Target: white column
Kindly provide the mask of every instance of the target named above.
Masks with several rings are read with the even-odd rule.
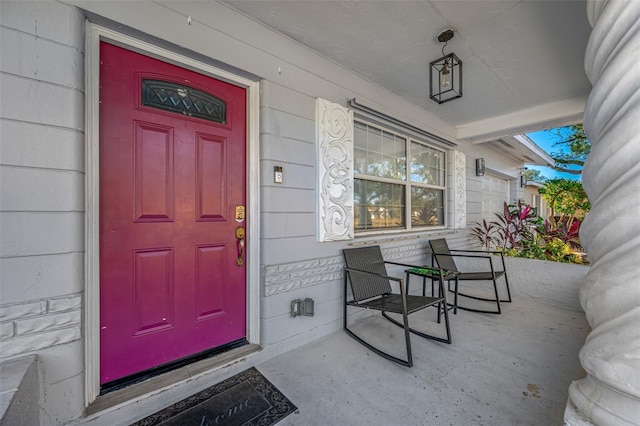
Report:
[[[640,1],[632,0],[588,1],[588,15],[593,29],[585,56],[585,70],[594,86],[585,110],[584,125],[593,148],[583,172],[583,184],[593,206],[581,229],[581,237],[592,265],[580,292],[580,299],[592,329],[580,354],[581,363],[588,376],[571,384],[565,418],[565,425],[640,425],[640,142]]]

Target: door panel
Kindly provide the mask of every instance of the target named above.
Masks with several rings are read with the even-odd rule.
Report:
[[[199,246],[196,261],[196,276],[197,308],[196,312],[199,320],[204,319],[216,315],[223,315],[228,309],[225,297],[225,290],[219,283],[223,283],[227,281],[224,276],[225,265],[224,265],[227,254],[226,246],[220,245],[215,246]]]
[[[134,146],[135,152],[134,201],[136,209],[136,221],[147,221],[151,222],[166,221],[173,221],[174,206],[175,204],[173,182],[173,129],[168,127],[136,122],[135,127]]]
[[[140,335],[173,326],[174,318],[173,305],[174,283],[174,258],[172,249],[160,249],[156,250],[134,250],[134,275],[133,279],[134,297],[132,308],[134,315],[134,335]]]
[[[106,383],[246,337],[246,275],[244,265],[239,266],[235,228],[245,225],[234,220],[236,207],[245,205],[245,159],[246,95],[244,89],[105,43],[101,43],[100,92],[100,215],[101,383]]]
[[[482,217],[488,221],[495,220],[495,213],[501,213],[505,202],[509,203],[509,181],[493,175],[488,174],[483,177],[482,208]]]
[[[197,194],[198,220],[223,220],[225,200],[225,188],[228,184],[225,180],[226,173],[225,168],[226,161],[224,149],[226,141],[218,138],[212,135],[197,135],[197,158],[196,162],[197,172]]]

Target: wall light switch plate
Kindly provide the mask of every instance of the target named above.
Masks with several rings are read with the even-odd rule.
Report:
[[[277,183],[283,183],[283,170],[282,166],[275,166],[274,169],[274,182]]]

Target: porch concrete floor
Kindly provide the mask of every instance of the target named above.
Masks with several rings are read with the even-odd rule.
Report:
[[[510,304],[503,304],[503,315],[488,315],[459,310],[457,315],[450,315],[453,340],[451,346],[411,335],[415,366],[407,368],[388,361],[358,343],[343,331],[336,332],[319,340],[258,364],[257,368],[299,408],[299,413],[290,415],[278,425],[561,425],[570,383],[585,376],[577,357],[589,329],[584,313],[542,304],[526,299],[518,299]],[[402,329],[377,316],[356,324],[358,331],[376,338],[399,355],[403,354]],[[435,309],[430,308],[409,316],[412,327],[435,327]]]

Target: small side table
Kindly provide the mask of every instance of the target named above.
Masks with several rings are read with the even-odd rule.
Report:
[[[442,270],[435,267],[426,266],[424,267],[414,267],[405,270],[406,278],[406,292],[409,293],[409,284],[411,275],[416,275],[422,277],[423,290],[421,295],[426,296],[426,279],[431,278],[431,297],[435,297],[435,292],[434,283],[436,280],[440,282],[438,293],[438,297],[444,299],[448,310],[454,309],[454,314],[457,314],[457,297],[454,297],[455,303],[451,304],[446,301],[446,294],[443,294],[445,283],[444,284],[445,277],[450,274],[447,270]]]

